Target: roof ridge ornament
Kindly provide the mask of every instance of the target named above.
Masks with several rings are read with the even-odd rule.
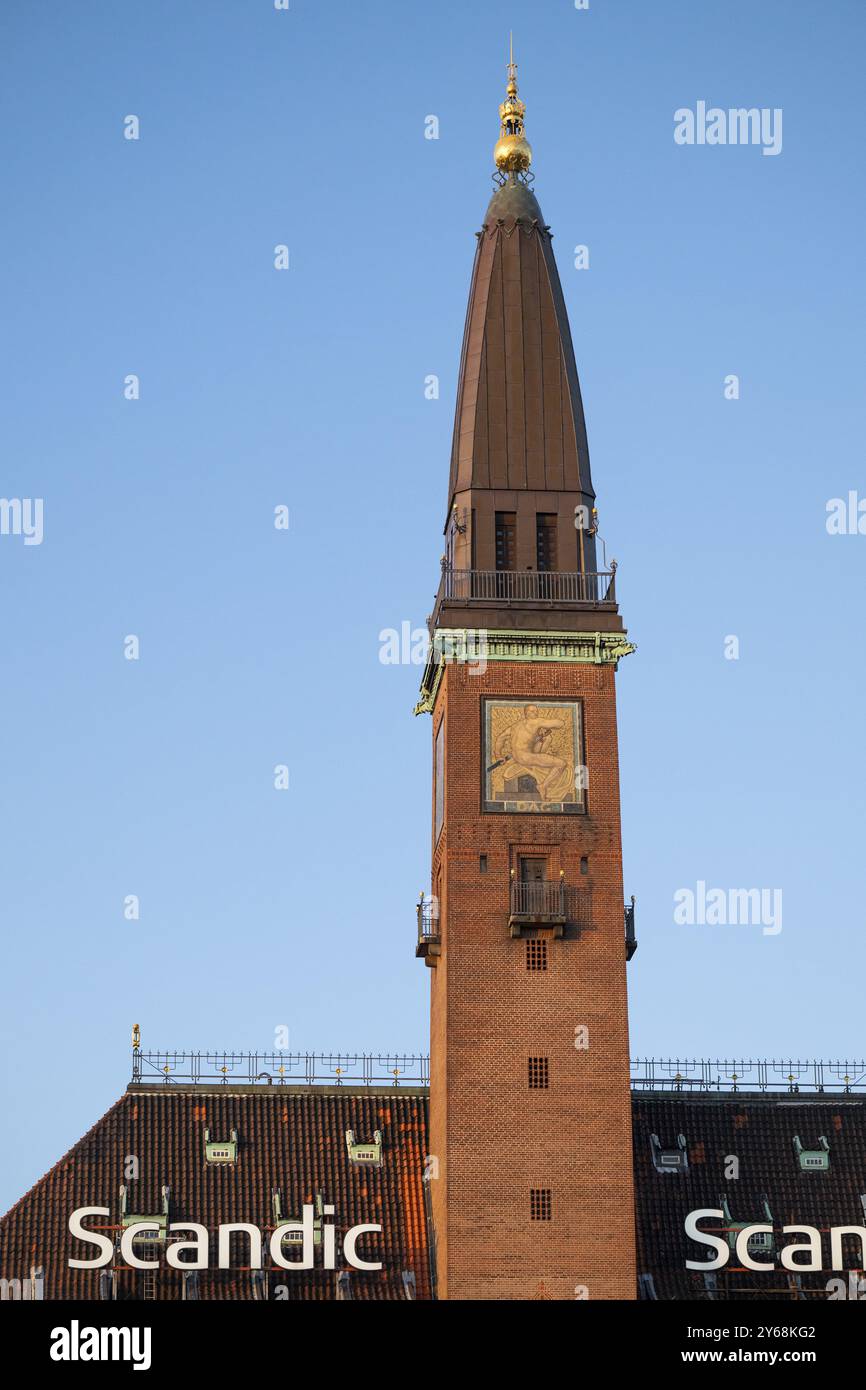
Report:
[[[527,175],[532,159],[532,149],[525,137],[524,121],[526,105],[518,96],[517,75],[517,66],[513,58],[513,34],[510,39],[510,55],[507,67],[508,77],[505,101],[499,106],[500,124],[500,135],[494,149],[494,160],[499,176],[515,178],[519,175]]]

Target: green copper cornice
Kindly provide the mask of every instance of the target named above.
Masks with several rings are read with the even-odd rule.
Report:
[[[432,713],[438,689],[446,663],[453,660],[484,669],[488,661],[551,662],[617,666],[620,659],[636,650],[636,646],[618,632],[530,632],[509,630],[437,629],[421,685],[419,700],[414,709],[415,714]]]

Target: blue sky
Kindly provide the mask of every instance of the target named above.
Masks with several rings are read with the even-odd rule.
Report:
[[[553,230],[581,377],[603,530],[629,632],[638,647],[618,674],[626,893],[636,894],[639,952],[629,968],[633,1055],[862,1056],[864,734],[863,535],[828,536],[826,501],[866,487],[863,453],[863,6],[850,0],[695,5],[694,0],[458,4],[293,0],[287,13],[265,0],[153,0],[147,5],[29,6],[18,1],[2,12],[4,385],[3,497],[44,498],[44,543],[0,536],[4,757],[0,846],[4,1153],[0,1209],[15,1200],[118,1096],[128,1080],[130,1025],[140,1022],[145,1047],[270,1049],[282,1024],[294,1049],[427,1050],[427,970],[414,959],[414,900],[429,880],[430,722],[411,718],[420,669],[380,664],[379,631],[424,621],[436,589],[458,360],[475,238],[488,198],[509,27],[513,27],[540,205]],[[697,883],[783,890],[783,931],[674,925],[672,895]],[[783,109],[783,152],[674,144],[674,111],[697,104]],[[274,245],[290,247],[290,270],[274,270]],[[272,527],[277,504],[291,508],[287,534]],[[575,245],[590,246],[590,270],[573,268]],[[122,138],[126,115],[140,117],[140,140]],[[273,768],[289,766],[290,790],[274,790]],[[140,376],[140,400],[123,398],[127,374]],[[140,638],[140,660],[123,659],[126,635]],[[123,918],[128,894],[140,897],[140,921]],[[440,376],[440,400],[424,399],[427,375]],[[728,374],[740,376],[740,400],[724,399]],[[728,634],[740,638],[739,660],[723,656]],[[429,114],[439,117],[439,140],[423,138]]]

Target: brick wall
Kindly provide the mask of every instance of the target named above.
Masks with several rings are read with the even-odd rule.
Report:
[[[581,1286],[594,1299],[635,1297],[634,1219],[621,849],[614,674],[613,667],[570,664],[490,662],[484,675],[457,663],[446,670],[434,710],[433,729],[445,717],[445,822],[433,859],[433,883],[441,871],[442,953],[431,977],[431,1152],[438,1161],[439,1178],[433,1181],[433,1206],[438,1248],[439,1295],[456,1299],[573,1299]],[[482,698],[489,697],[579,698],[583,702],[585,754],[589,775],[587,815],[482,814]],[[566,884],[591,892],[591,926],[548,941],[548,971],[528,972],[525,941],[509,935],[509,874],[518,853],[534,851],[548,855],[553,879],[564,869]],[[550,1089],[529,1090],[527,1064],[530,1055],[549,1058]],[[530,1189],[551,1190],[551,1221],[530,1220]],[[575,1048],[575,1028],[589,1029],[589,1048]],[[479,855],[487,854],[487,873],[480,872]],[[581,856],[588,858],[588,873],[580,874]]]

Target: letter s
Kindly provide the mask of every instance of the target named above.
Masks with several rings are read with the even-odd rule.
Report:
[[[68,1260],[69,1267],[82,1269],[100,1267],[110,1263],[113,1252],[112,1240],[103,1235],[86,1231],[82,1224],[83,1219],[93,1215],[105,1217],[110,1216],[110,1209],[99,1207],[83,1207],[72,1211],[69,1220],[69,1232],[73,1237],[97,1246],[102,1253],[94,1259],[82,1260],[72,1258]]]
[[[730,1251],[726,1241],[717,1236],[697,1230],[697,1222],[704,1218],[724,1219],[724,1212],[720,1209],[699,1209],[688,1214],[685,1221],[685,1232],[691,1240],[716,1248],[719,1257],[711,1261],[694,1261],[686,1260],[686,1268],[704,1271],[710,1271],[723,1267],[728,1261]]]

